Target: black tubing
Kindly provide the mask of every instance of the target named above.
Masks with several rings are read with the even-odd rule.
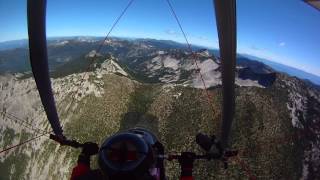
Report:
[[[36,83],[45,112],[53,130],[56,135],[63,136],[63,131],[61,127],[56,108],[51,86],[48,67],[47,47],[46,40],[46,0],[28,0],[27,5],[28,32],[29,38],[29,49],[31,66],[32,70]]]
[[[220,52],[222,71],[222,92],[223,96],[222,111],[222,121],[220,141],[223,149],[227,148],[230,132],[235,111],[235,77],[236,55],[236,43],[237,45],[236,36],[236,0],[214,0],[216,19],[218,32]]]

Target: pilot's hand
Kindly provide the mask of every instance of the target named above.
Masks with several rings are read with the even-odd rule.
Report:
[[[193,166],[194,161],[195,159],[195,155],[196,157],[195,153],[191,152],[184,152],[180,155],[182,156],[178,159],[178,161],[181,167],[181,176],[192,176]]]
[[[178,162],[182,165],[180,166],[184,166],[193,167],[193,163],[196,155],[194,154],[196,153],[190,152],[184,152],[180,155],[182,156],[178,159]]]
[[[98,153],[99,147],[97,143],[89,142],[87,142],[83,144],[82,150],[82,154],[87,155],[85,156],[89,156],[94,155]]]

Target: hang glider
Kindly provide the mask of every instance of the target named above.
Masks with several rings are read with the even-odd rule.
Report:
[[[217,22],[217,27],[218,31],[220,52],[222,61],[222,78],[223,100],[222,104],[223,108],[221,134],[221,143],[223,148],[228,148],[228,141],[232,124],[235,108],[235,95],[234,91],[235,85],[236,44],[236,1],[234,0],[223,1],[217,0],[213,0]],[[33,73],[37,86],[43,106],[54,133],[60,137],[64,137],[62,128],[59,119],[52,91],[48,67],[48,62],[46,38],[46,0],[32,1],[34,0],[28,0],[28,25],[29,43],[30,59]],[[125,9],[125,11],[132,2],[131,0],[129,4]],[[168,0],[168,2],[172,10],[172,8]],[[124,10],[120,17],[124,14]],[[178,22],[181,29],[182,30],[180,23]]]
[[[304,2],[305,2],[316,9],[320,11],[320,0],[304,0]]]

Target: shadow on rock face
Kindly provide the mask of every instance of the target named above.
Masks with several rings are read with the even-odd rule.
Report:
[[[123,131],[128,129],[137,128],[144,128],[150,131],[156,135],[156,137],[159,133],[158,119],[156,116],[149,114],[145,114],[138,112],[128,112],[123,115],[123,117],[120,123],[120,127],[119,131]]]
[[[265,87],[268,87],[272,85],[276,79],[276,73],[259,73],[253,72],[255,71],[248,67],[239,70],[238,75],[239,78],[244,80],[249,79],[253,81],[258,81],[259,84]]]

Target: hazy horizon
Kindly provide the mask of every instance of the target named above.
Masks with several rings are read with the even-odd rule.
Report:
[[[275,63],[292,68],[318,78],[316,81],[309,78],[303,77],[319,85],[320,85],[320,75],[315,74],[308,72],[304,70],[290,65],[277,62],[270,59],[268,59],[251,54],[247,53],[243,53],[237,52],[237,54],[245,56],[252,56],[258,58],[256,59],[252,59],[254,60],[265,63],[266,62],[261,61],[261,59]],[[82,37],[99,38],[103,39],[105,37],[103,36],[82,35],[68,35],[66,36],[50,36],[46,37],[49,39],[60,38],[65,38]],[[131,37],[125,37],[115,36],[111,36],[110,38],[137,39],[151,39],[158,40],[171,41],[182,44],[186,44],[187,43],[175,41],[170,39],[163,39],[149,38]],[[219,50],[219,48],[209,47],[208,47],[201,45],[195,44],[191,44],[194,46],[203,47],[208,49],[209,50]],[[1,41],[0,43],[4,43],[14,41],[28,40],[28,38],[24,38],[22,39],[17,39],[5,41]],[[283,71],[280,72],[283,72],[288,73],[288,74],[299,77],[299,76]],[[301,75],[300,78],[302,78]]]

